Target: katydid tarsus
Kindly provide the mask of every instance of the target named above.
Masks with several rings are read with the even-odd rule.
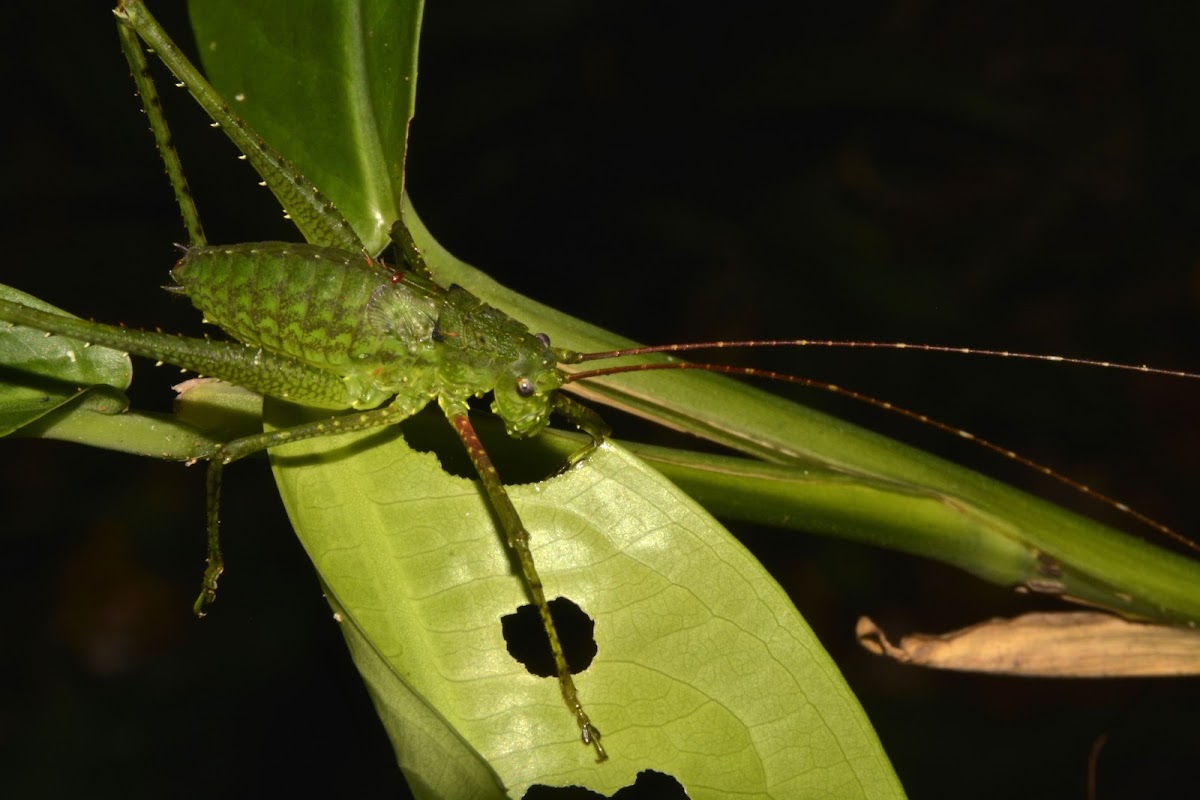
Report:
[[[392,273],[379,265],[368,255],[357,251],[348,242],[335,237],[342,237],[345,233],[326,233],[341,249],[334,253],[297,247],[286,251],[268,246],[240,246],[225,255],[240,257],[267,256],[278,261],[295,258],[306,268],[314,265],[314,256],[321,256],[321,263],[332,264],[339,269],[359,270],[376,281],[377,287],[400,285],[419,288],[428,293],[424,301],[435,306],[442,298],[442,290],[426,280],[421,270],[417,253],[408,247],[408,269],[398,283],[393,283]],[[112,330],[111,345],[117,347],[174,363],[180,363],[207,374],[225,377],[263,391],[278,392],[278,384],[268,385],[274,377],[261,377],[267,374],[260,364],[247,373],[244,357],[229,355],[234,364],[230,372],[208,361],[189,361],[193,356],[163,350],[171,343],[180,341],[174,337],[148,338],[140,345],[135,342],[135,336],[131,332]],[[462,397],[455,397],[450,392],[438,393],[449,407],[447,411],[469,451],[476,455],[474,461],[484,479],[493,502],[498,503],[497,513],[513,540],[519,544],[522,532],[515,514],[503,498],[503,489],[482,458],[482,451],[473,450],[473,437],[461,402],[466,396],[490,387],[484,385],[485,379],[478,379],[472,376]],[[216,497],[223,455],[231,460],[252,451],[301,436],[322,435],[329,432],[327,423],[318,423],[289,433],[268,434],[245,441],[213,459],[210,475],[210,534],[213,539],[215,551]],[[323,385],[332,390],[338,388],[337,384],[345,384],[344,375],[321,368],[316,369],[293,358],[286,357],[273,360],[275,368],[294,371],[284,385],[284,390],[299,401],[314,405],[321,405],[303,392],[302,386]],[[53,319],[17,311],[10,306],[5,306],[10,319],[57,332],[76,335],[81,338],[102,343],[110,343],[102,337],[100,327],[83,322],[79,327]],[[404,391],[396,392],[397,385],[385,383],[381,386],[372,386],[379,394],[367,396],[357,404],[364,409],[385,401],[393,394],[403,397],[412,397],[413,406],[419,401],[422,406],[431,396],[427,389],[424,394],[416,391],[408,393],[404,378],[408,377],[413,384],[428,378],[428,373],[417,369],[412,375],[420,374],[420,380],[407,374],[401,377],[399,386],[404,387]],[[369,411],[358,417],[342,417],[337,424],[343,431],[359,424],[385,424],[411,412],[412,408],[393,403],[374,416]],[[181,281],[187,266],[201,261],[203,256],[211,253],[214,261],[220,260],[220,254],[213,251],[192,250],[180,269]],[[590,737],[598,747],[593,727],[577,706],[576,715],[586,740]],[[214,560],[206,577],[206,592],[211,591],[220,570],[220,560]],[[433,340],[433,330],[431,322],[422,329],[418,323],[417,330],[407,332],[415,339]],[[374,308],[379,304],[381,295],[372,290],[360,305],[364,308]],[[535,387],[534,396],[547,397],[558,387],[552,383],[542,387]],[[538,412],[532,416],[537,422],[528,428],[517,427],[513,432],[524,433],[544,422],[544,412]],[[357,405],[343,394],[340,400],[330,403],[330,407],[344,407]],[[462,310],[469,301],[464,295],[456,295],[452,309]],[[553,367],[546,350],[534,359],[539,365]],[[205,347],[220,349],[223,354],[238,353],[238,348],[223,349],[220,345],[204,343]],[[570,680],[569,673],[564,674],[560,656],[560,678],[564,683],[564,695]],[[336,220],[328,226],[328,231],[342,231],[349,230]],[[199,225],[188,225],[193,232],[193,244],[199,244]],[[191,202],[186,200],[186,193],[182,193],[186,216],[191,224],[197,220],[185,210]],[[217,322],[222,322],[217,312],[211,308],[204,308],[205,312]],[[552,351],[554,360],[574,358],[564,353]],[[519,397],[525,391],[515,382],[509,385]],[[327,210],[326,205],[318,200],[310,204],[319,210]],[[176,169],[172,173],[178,188],[182,173]],[[522,343],[527,348],[536,348],[532,341],[523,338]],[[601,429],[592,424],[591,431],[596,436],[603,434]],[[154,46],[162,53],[166,52],[162,42],[155,42]],[[401,242],[405,243],[403,227],[396,231]],[[328,220],[324,214],[316,216],[323,226]],[[252,334],[242,333],[239,337],[249,342]],[[537,586],[536,578],[528,574],[532,588]],[[453,334],[453,329],[447,325],[441,332]],[[300,196],[309,199],[317,196],[302,192]],[[550,624],[548,613],[544,613],[548,628]],[[527,566],[532,574],[533,569],[531,560]],[[267,168],[281,169],[277,163]],[[231,125],[226,121],[221,122],[228,129]],[[373,318],[375,322],[381,321],[377,314]],[[173,151],[163,147],[164,154]],[[443,354],[437,358],[448,358]],[[331,381],[331,374],[337,379]],[[294,211],[293,218],[299,217]],[[306,383],[311,379],[313,384]],[[577,421],[583,418],[576,416]]]

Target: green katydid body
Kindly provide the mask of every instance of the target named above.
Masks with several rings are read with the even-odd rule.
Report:
[[[190,248],[171,273],[205,318],[242,342],[294,360],[341,379],[340,393],[328,384],[281,386],[260,371],[239,369],[212,374],[243,386],[309,406],[332,409],[372,409],[398,394],[422,404],[435,396],[448,416],[466,412],[468,398],[495,391],[494,410],[513,436],[531,436],[548,425],[552,394],[563,382],[556,365],[562,355],[520,323],[458,287],[442,288],[417,270],[400,273],[367,256],[326,247],[281,243],[263,243],[220,247]]]
[[[171,272],[178,284],[167,289],[187,295],[207,319],[237,339],[238,343],[195,339],[81,321],[0,300],[0,319],[167,362],[259,392],[311,407],[333,410],[378,408],[392,398],[415,411],[436,397],[448,416],[466,412],[468,400],[494,391],[493,409],[513,436],[534,436],[547,426],[555,391],[564,381],[556,365],[566,352],[550,347],[545,337],[532,334],[527,327],[456,285],[446,289],[416,272],[399,272],[363,255],[315,245],[269,242],[229,246],[190,248]],[[246,349],[258,349],[253,358],[247,358]]]

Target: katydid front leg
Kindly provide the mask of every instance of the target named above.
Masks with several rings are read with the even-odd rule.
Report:
[[[526,587],[537,608],[550,644],[562,697],[580,728],[582,742],[593,746],[599,763],[609,757],[600,741],[601,735],[582,707],[545,595],[543,584],[536,568],[529,544],[530,536],[502,483],[492,462],[476,433],[466,413],[447,413],[448,419],[462,442],[480,478],[493,510],[506,536],[508,545],[516,554],[521,565]]]
[[[588,435],[592,440],[570,456],[568,460],[568,466],[579,463],[604,442],[612,434],[612,429],[597,412],[559,391],[554,398],[554,411],[566,420]]]
[[[493,510],[505,533],[508,545],[516,554],[520,563],[527,590],[537,608],[549,643],[562,696],[579,727],[582,741],[593,746],[599,763],[608,757],[600,740],[601,734],[583,709],[545,594],[529,545],[530,536],[501,481],[495,467],[477,435],[466,412],[454,410],[448,407],[447,418],[462,442],[480,478]],[[597,413],[557,391],[553,393],[552,409],[588,434],[593,441],[570,457],[569,464],[576,463],[601,444],[612,431]],[[397,220],[389,231],[397,257],[419,275],[430,279],[432,273],[404,220]]]

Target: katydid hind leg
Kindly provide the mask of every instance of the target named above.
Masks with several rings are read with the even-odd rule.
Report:
[[[355,252],[363,250],[363,244],[347,220],[330,200],[284,156],[272,147],[242,119],[232,112],[228,104],[190,62],[140,0],[120,0],[114,12],[120,27],[133,31],[153,51],[210,117],[229,137],[277,198],[288,216],[297,226],[308,242]],[[146,113],[161,118],[161,114],[152,103],[146,102]],[[169,174],[175,180],[171,164],[160,143]],[[127,55],[137,78],[138,70],[126,46]],[[123,48],[126,35],[122,33]]]
[[[416,243],[410,230],[402,218],[394,222],[390,230],[390,236],[397,260],[402,263],[407,264],[408,268],[426,278],[432,281],[433,277],[422,251]]]
[[[178,204],[192,246],[205,246],[207,241],[200,218],[163,110],[159,93],[150,71],[145,52],[135,30],[119,21],[117,27],[120,43],[153,135]]]
[[[582,741],[594,747],[598,762],[607,759],[607,754],[600,740],[600,731],[590,720],[581,703],[551,611],[529,545],[529,534],[502,483],[497,472],[466,414],[458,413],[447,417],[461,440],[480,478],[491,506],[506,536],[508,544],[519,560],[527,589],[540,615],[543,627],[548,638],[563,699],[579,726]]]

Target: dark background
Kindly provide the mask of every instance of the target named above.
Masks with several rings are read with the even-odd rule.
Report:
[[[647,342],[767,336],[878,338],[1031,350],[1196,369],[1200,359],[1192,324],[1200,294],[1198,212],[1200,9],[1196,4],[899,2],[846,3],[431,3],[427,10],[408,187],[429,228],[453,252],[530,296]],[[229,568],[213,615],[199,623],[188,614],[203,559],[201,470],[44,442],[5,442],[1,460],[0,795],[17,796],[233,796],[292,790],[397,793],[398,770],[261,463],[231,470],[223,518]],[[866,612],[897,630],[940,631],[1033,604],[934,565],[841,543],[738,527],[791,593],[860,697],[911,797],[1084,797],[1089,749],[1104,736],[1097,774],[1099,798],[1161,796],[1190,774],[1200,749],[1195,681],[1048,682],[937,674],[891,666],[855,648],[852,622]],[[83,315],[197,333],[195,313],[158,291],[184,235],[119,51],[106,2],[10,11],[4,56],[2,279]],[[1195,533],[1196,386],[1186,382],[973,359],[812,352],[747,354],[748,361],[849,385],[969,429],[1116,495],[1174,527]],[[267,196],[184,98],[168,106],[211,238],[220,242],[292,237]],[[1106,519],[1108,512],[948,438],[817,396],[809,401]],[[166,408],[170,371],[142,370],[137,404]],[[178,40],[188,36],[175,2],[152,7]],[[141,265],[135,283],[108,277],[131,263]],[[643,429],[615,418],[620,435]]]

